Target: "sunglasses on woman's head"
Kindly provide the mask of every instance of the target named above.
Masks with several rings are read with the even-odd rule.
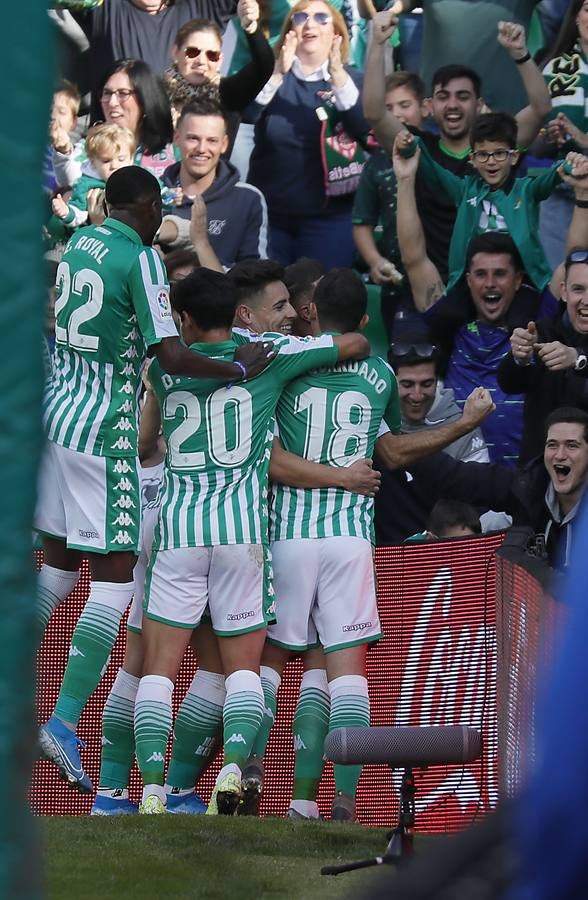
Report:
[[[306,25],[309,20],[313,19],[316,24],[323,26],[327,25],[333,20],[329,13],[321,11],[310,14],[304,11],[300,11],[293,14],[291,18],[292,25],[297,28]]]
[[[187,59],[197,59],[203,53],[210,62],[218,62],[221,56],[221,51],[209,50],[203,50],[197,47],[187,46],[189,47],[184,48],[184,54]]]

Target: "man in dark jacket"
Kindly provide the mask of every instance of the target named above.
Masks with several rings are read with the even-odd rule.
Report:
[[[566,304],[564,315],[528,323],[526,328],[515,328],[510,338],[511,350],[502,360],[497,371],[498,384],[506,394],[525,394],[524,425],[520,456],[522,462],[528,461],[541,452],[543,441],[543,421],[551,411],[561,406],[573,406],[588,410],[588,250],[577,250],[568,255],[565,264],[565,278],[562,290],[562,298]]]
[[[375,506],[376,544],[383,546],[400,543],[410,535],[424,529],[431,510],[439,498],[459,499],[483,508],[490,506],[507,511],[512,517],[514,525],[527,525],[543,537],[549,562],[554,568],[565,568],[569,561],[577,515],[588,480],[588,413],[575,408],[562,408],[551,413],[545,424],[546,432],[543,455],[531,461],[521,470],[517,471],[493,464],[460,462],[441,452],[411,465],[409,469],[382,472],[382,480]]]
[[[203,99],[191,102],[184,107],[178,121],[174,141],[181,155],[181,162],[170,165],[163,174],[163,183],[177,194],[177,198],[171,223],[169,217],[159,237],[160,243],[174,249],[187,245],[193,198],[198,194],[205,202],[208,218],[209,243],[226,270],[244,258],[268,258],[268,231],[267,208],[263,194],[254,186],[241,182],[236,168],[222,157],[228,146],[226,115],[216,104]]]

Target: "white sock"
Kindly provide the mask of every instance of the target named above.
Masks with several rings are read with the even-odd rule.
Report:
[[[63,570],[43,564],[37,578],[37,618],[41,629],[44,630],[55,608],[68,597],[76,585],[80,577],[80,572]]]

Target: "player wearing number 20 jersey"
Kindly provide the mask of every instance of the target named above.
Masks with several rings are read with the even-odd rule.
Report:
[[[338,351],[329,335],[316,339],[304,340],[277,335],[263,335],[273,340],[277,355],[263,374],[243,384],[220,388],[210,381],[171,377],[164,374],[155,361],[151,366],[150,378],[161,406],[163,429],[168,450],[159,524],[155,540],[157,549],[249,543],[267,544],[268,540],[267,495],[269,462],[273,437],[273,419],[277,402],[286,383],[306,370],[336,363]],[[194,344],[191,349],[223,358],[231,359],[238,343],[233,339],[222,343]]]

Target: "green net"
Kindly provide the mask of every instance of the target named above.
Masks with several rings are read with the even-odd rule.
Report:
[[[0,292],[0,475],[2,479],[0,514],[0,896],[4,900],[36,898],[40,896],[38,854],[26,797],[32,759],[36,743],[33,722],[34,640],[34,579],[31,560],[31,536],[38,461],[42,439],[40,412],[42,382],[41,341],[44,306],[44,287],[40,239],[42,214],[41,169],[46,137],[52,73],[47,7],[37,0],[8,0],[2,4],[3,68],[6,88],[2,93],[0,128],[0,169],[3,173],[3,191],[0,209],[0,269],[3,283]]]

